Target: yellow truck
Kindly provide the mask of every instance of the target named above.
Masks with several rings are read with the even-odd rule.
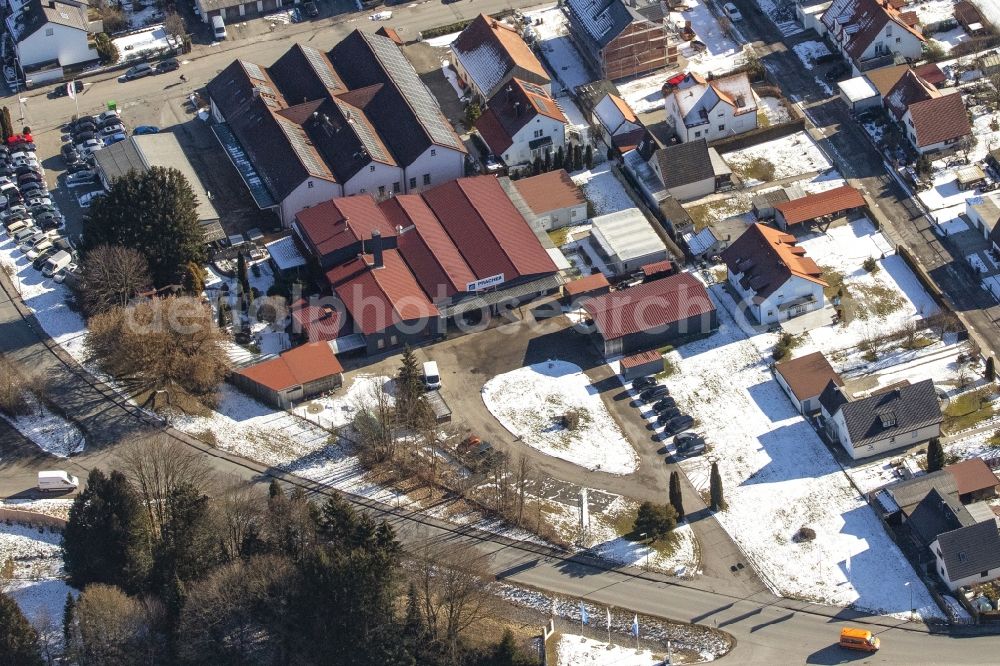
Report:
[[[861,651],[872,652],[876,652],[880,647],[880,639],[867,630],[856,628],[845,627],[841,630],[839,644],[842,647]]]

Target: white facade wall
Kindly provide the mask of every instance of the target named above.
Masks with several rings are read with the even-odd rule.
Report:
[[[341,184],[317,178],[308,178],[279,203],[278,212],[282,227],[286,228],[290,227],[297,213],[304,209],[343,195]]]
[[[859,59],[861,62],[890,53],[914,60],[919,60],[922,52],[922,42],[911,33],[890,20],[878,35],[874,37]]]
[[[380,200],[386,198],[394,193],[394,185],[398,184],[397,194],[403,192],[403,171],[400,167],[379,163],[372,163],[363,168],[343,185],[343,196],[348,196],[365,193],[370,193]]]
[[[536,226],[543,231],[549,231],[566,226],[582,222],[587,219],[587,203],[582,203],[575,206],[562,208],[549,211],[544,214],[535,216]]]
[[[952,580],[949,575],[943,558],[941,554],[941,549],[939,541],[935,540],[931,545],[931,550],[935,558],[937,572],[953,591],[968,585],[978,583],[984,583],[1000,577],[1000,567],[994,568],[985,572],[984,576],[982,571],[963,578]]]
[[[927,154],[954,148],[959,144],[958,140],[954,140],[949,142],[940,142],[921,147],[917,147],[917,140],[910,113],[908,109],[902,118],[901,124],[911,145],[921,154]]]
[[[855,447],[851,441],[842,410],[828,418],[825,409],[823,417],[827,417],[826,423],[828,433],[837,439],[851,457],[856,460],[882,454],[903,447],[909,447],[918,445],[940,435],[940,424],[935,424],[914,430],[858,447]]]
[[[458,178],[464,176],[464,169],[465,153],[454,149],[438,146],[431,146],[409,166],[404,169],[402,189],[404,193],[415,193]],[[429,183],[425,183],[425,176],[429,177]]]
[[[523,127],[512,137],[513,143],[503,154],[503,160],[508,165],[513,165],[532,162],[536,154],[531,151],[529,142],[546,136],[551,137],[552,143],[548,148],[554,157],[560,146],[565,149],[565,123],[542,115],[538,115]],[[536,153],[544,158],[544,149]]]
[[[756,110],[735,114],[736,108],[724,102],[719,103],[708,113],[708,121],[691,127],[686,126],[675,99],[674,95],[668,95],[665,99],[668,120],[672,119],[675,130],[680,140],[686,142],[703,138],[710,142],[750,131],[757,128],[757,115]]]
[[[793,275],[778,289],[766,299],[756,306],[758,317],[761,323],[772,323],[789,319],[802,314],[822,308],[824,303],[823,287],[819,284]],[[814,299],[810,302],[783,310],[778,308],[782,304],[805,297]]]
[[[806,412],[806,408],[804,404],[799,401],[781,375],[776,370],[773,374],[777,382],[795,407],[800,413],[805,414]],[[810,402],[808,399],[806,402]]]
[[[22,67],[27,68],[39,63],[55,60],[63,67],[98,59],[97,51],[88,47],[88,33],[84,30],[48,23],[18,43],[17,51]]]

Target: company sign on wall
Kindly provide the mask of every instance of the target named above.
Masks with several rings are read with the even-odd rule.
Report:
[[[471,282],[467,283],[467,291],[472,292],[483,290],[504,283],[504,274],[502,273]]]

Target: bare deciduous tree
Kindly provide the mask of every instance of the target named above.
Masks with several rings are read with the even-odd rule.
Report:
[[[363,451],[373,462],[379,463],[392,461],[396,453],[396,430],[398,426],[397,414],[392,397],[383,383],[375,382],[367,393],[359,398],[357,413],[352,424],[358,436],[358,443]]]
[[[153,663],[156,655],[162,648],[156,630],[163,617],[163,607],[154,599],[142,600],[128,596],[117,587],[100,584],[92,584],[85,589],[78,599],[68,650],[80,666],[103,666],[109,664],[130,664]]]
[[[522,455],[517,459],[515,484],[517,495],[517,506],[516,521],[519,526],[523,524],[526,499],[526,491],[530,475],[532,471],[530,463],[526,457]]]
[[[119,455],[119,468],[142,498],[154,534],[159,535],[167,519],[166,499],[170,493],[181,485],[188,484],[197,488],[203,487],[211,473],[202,455],[161,433],[152,433],[147,436],[134,439],[121,448]]]
[[[0,355],[0,412],[9,416],[14,417],[30,413],[31,409],[27,396],[28,383],[21,371],[20,367],[5,356]]]
[[[181,36],[186,34],[186,25],[184,19],[177,12],[169,12],[166,16],[163,23],[165,31],[170,35]]]
[[[251,538],[262,533],[263,529],[261,524],[266,504],[265,499],[259,489],[234,477],[231,483],[223,491],[216,505],[216,517],[219,527],[219,531],[226,557],[230,559],[236,559],[242,556],[244,549]]]
[[[134,249],[110,245],[100,245],[85,253],[81,267],[79,290],[82,296],[82,303],[88,315],[93,315],[105,312],[114,307],[125,307],[134,296],[152,283],[147,262],[141,253]]]

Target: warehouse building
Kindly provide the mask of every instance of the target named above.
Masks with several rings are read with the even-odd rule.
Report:
[[[666,260],[668,255],[666,246],[639,208],[630,208],[593,218],[590,238],[592,246],[604,261],[609,271],[614,275],[622,275],[639,270],[643,265]]]

